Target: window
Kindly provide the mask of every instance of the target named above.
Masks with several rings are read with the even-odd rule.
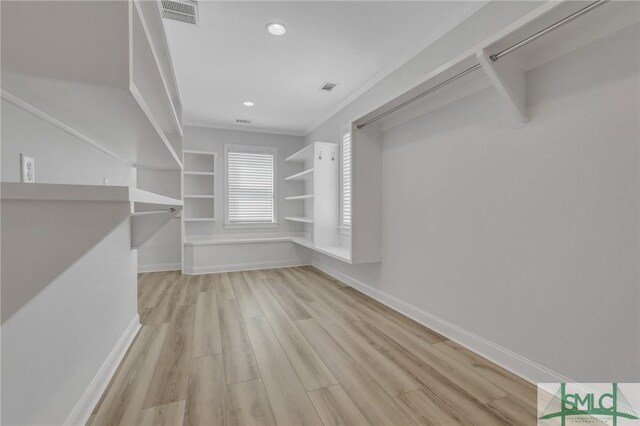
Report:
[[[350,129],[342,132],[342,148],[341,185],[341,228],[351,228],[351,134]]]
[[[276,153],[275,149],[270,147],[250,146],[229,145],[225,146],[227,179],[227,202],[226,225],[256,225],[275,224],[275,161]]]

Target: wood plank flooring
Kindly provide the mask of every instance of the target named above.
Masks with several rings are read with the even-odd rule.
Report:
[[[142,327],[89,420],[91,426],[110,425],[224,425],[382,425],[386,426],[459,424],[468,425],[535,425],[536,388],[496,365],[311,267],[298,267],[268,270],[187,276],[174,272],[146,273],[139,275],[138,303]]]

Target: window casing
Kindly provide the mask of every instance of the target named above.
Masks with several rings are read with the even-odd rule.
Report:
[[[276,226],[276,149],[272,147],[237,145],[225,145],[226,184],[225,182],[226,195],[225,224],[229,227],[265,227]]]
[[[342,137],[341,144],[341,191],[340,196],[341,200],[340,204],[341,208],[340,220],[341,228],[344,230],[351,230],[351,196],[352,192],[351,177],[351,129],[349,128],[341,132]]]

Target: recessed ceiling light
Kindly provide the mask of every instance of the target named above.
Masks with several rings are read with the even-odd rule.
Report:
[[[243,104],[245,106],[250,107],[254,106],[254,103],[250,101],[244,101]]]
[[[286,27],[281,23],[274,22],[272,23],[267,24],[266,28],[270,34],[278,36],[285,34],[286,30]]]

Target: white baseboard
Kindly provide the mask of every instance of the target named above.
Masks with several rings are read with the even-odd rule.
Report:
[[[268,269],[288,267],[303,266],[309,265],[309,263],[298,259],[294,260],[260,262],[236,264],[218,265],[212,265],[197,267],[196,268],[185,266],[184,270],[184,274],[194,275],[203,274],[227,272],[245,271],[252,270]]]
[[[141,327],[139,315],[137,313],[121,336],[116,345],[107,358],[85,391],[82,396],[65,421],[64,425],[85,425],[91,414],[125,355],[130,345]]]
[[[166,271],[181,270],[183,264],[179,263],[169,263],[165,264],[143,265],[138,265],[138,273],[147,272],[157,272]]]
[[[533,384],[544,383],[573,382],[573,380],[543,366],[465,329],[427,312],[409,303],[367,285],[327,265],[314,261],[311,265],[402,314],[435,331],[466,348]]]

